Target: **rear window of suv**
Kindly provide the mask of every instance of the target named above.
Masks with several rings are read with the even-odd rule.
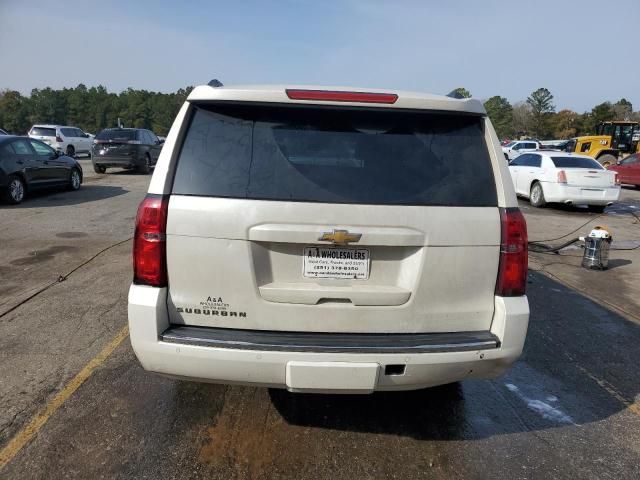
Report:
[[[38,127],[32,127],[31,131],[30,132],[31,135],[41,136],[56,137],[56,129],[54,128]]]
[[[94,139],[98,140],[125,141],[134,140],[136,139],[136,130],[113,129],[115,130],[104,130],[98,133]]]
[[[480,117],[417,112],[337,108],[316,108],[227,104],[221,105],[195,106],[179,156],[172,190],[173,194],[251,199],[337,203],[407,205],[497,206],[496,188]]]

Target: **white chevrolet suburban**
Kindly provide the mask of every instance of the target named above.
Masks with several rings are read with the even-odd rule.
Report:
[[[511,178],[493,128],[480,101],[406,92],[318,88],[201,86],[194,89],[176,117],[137,216],[134,243],[134,277],[129,294],[128,314],[132,347],[144,369],[177,378],[284,388],[296,392],[365,393],[380,390],[416,389],[468,379],[494,377],[505,371],[521,355],[528,325],[526,224],[518,208]]]

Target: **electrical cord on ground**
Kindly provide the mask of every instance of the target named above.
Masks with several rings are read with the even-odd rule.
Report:
[[[59,275],[57,280],[50,283],[42,287],[31,295],[9,309],[7,311],[0,313],[0,318],[2,318],[15,310],[40,294],[57,284],[65,281],[68,277],[79,269],[86,265],[103,253],[111,249],[130,241],[134,237],[129,237],[129,238],[111,245],[103,249],[95,254],[87,260],[80,264],[64,275]]]
[[[528,250],[531,251],[541,253],[556,253],[560,250],[567,247],[572,244],[578,242],[580,239],[577,237],[569,240],[558,246],[552,246],[544,244],[539,241],[535,241],[529,242],[528,246]]]
[[[549,239],[537,240],[530,241],[529,243],[539,243],[550,242],[562,239],[578,231],[590,223],[601,217],[605,215],[604,213],[596,216],[590,219],[586,222],[575,229],[559,237]]]

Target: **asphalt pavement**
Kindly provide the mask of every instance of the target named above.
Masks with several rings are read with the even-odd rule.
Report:
[[[413,392],[380,393],[367,396],[300,395],[280,390],[183,382],[146,373],[138,365],[126,337],[126,296],[131,277],[130,252],[134,212],[146,189],[150,177],[126,172],[95,175],[84,160],[87,179],[80,192],[54,192],[36,196],[17,208],[0,204],[0,359],[3,367],[0,379],[0,466],[0,478],[312,478],[316,479],[369,478],[547,478],[640,479],[640,323],[634,314],[639,307],[637,251],[612,251],[617,264],[607,272],[588,272],[578,266],[580,250],[533,256],[528,288],[532,314],[524,355],[506,375],[495,380],[473,381]],[[523,203],[531,236],[546,239],[587,222],[606,220],[620,240],[631,241],[639,237],[632,216],[611,211],[601,218],[579,209],[530,209]],[[621,209],[640,201],[640,192],[625,190]]]

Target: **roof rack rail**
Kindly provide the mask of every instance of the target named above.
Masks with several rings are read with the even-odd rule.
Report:
[[[225,86],[217,79],[212,79],[212,80],[208,82],[208,86],[215,87],[215,88]]]
[[[464,99],[465,97],[456,89],[454,89],[445,96],[456,99]]]

